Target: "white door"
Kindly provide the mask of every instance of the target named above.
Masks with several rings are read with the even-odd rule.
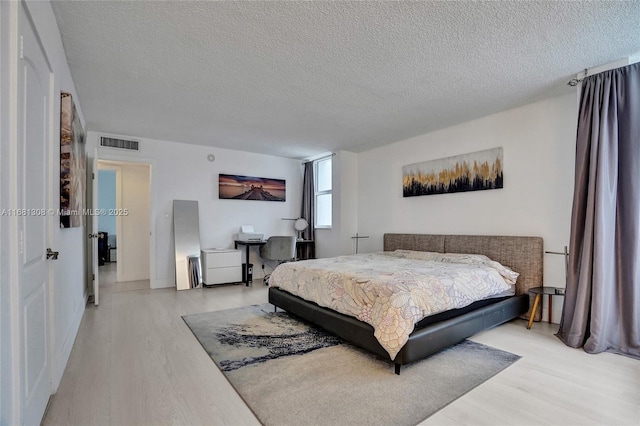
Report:
[[[48,165],[52,140],[50,109],[52,93],[51,69],[25,6],[21,1],[19,15],[19,45],[17,109],[18,113],[16,165],[17,187],[15,202],[17,215],[14,222],[17,242],[17,257],[19,308],[18,326],[20,331],[20,409],[23,425],[40,425],[51,392],[50,357],[48,336],[49,318],[49,264],[45,257],[50,237],[50,221],[53,216],[42,211],[51,207],[49,196],[51,181]]]

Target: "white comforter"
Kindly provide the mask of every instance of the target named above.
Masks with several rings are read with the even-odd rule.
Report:
[[[393,360],[408,338],[416,323],[427,316],[450,309],[462,308],[476,301],[508,291],[515,282],[518,274],[482,255],[447,254],[398,250],[394,252],[355,255],[287,263],[282,264],[275,269],[270,278],[269,286],[278,287],[302,298],[354,317],[373,326],[375,336]]]

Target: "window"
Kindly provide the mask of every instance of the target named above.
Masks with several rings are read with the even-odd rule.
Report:
[[[332,224],[332,157],[322,159],[314,161],[315,203],[315,228],[331,228]]]

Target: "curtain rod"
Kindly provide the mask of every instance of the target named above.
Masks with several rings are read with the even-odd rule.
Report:
[[[579,74],[568,82],[567,85],[574,87],[586,79],[589,75],[589,71],[591,71],[591,76],[607,71],[612,70],[631,65],[640,61],[640,56],[628,56],[615,61],[602,65],[584,69],[584,74],[582,78],[578,78]]]
[[[567,84],[568,85],[572,87],[574,87],[576,86],[585,79],[588,75],[588,70],[586,67],[584,70],[584,75],[582,79],[575,78],[570,80]]]
[[[312,160],[308,160],[301,163],[303,165],[309,162],[319,161],[320,160],[324,160],[324,159],[332,157],[336,155],[337,154],[333,152],[329,154],[322,157],[316,158]]]

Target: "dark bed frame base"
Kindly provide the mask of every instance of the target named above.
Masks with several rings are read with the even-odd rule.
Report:
[[[492,304],[457,317],[431,324],[423,328],[414,331],[393,361],[395,365],[395,373],[399,375],[401,366],[426,357],[445,348],[457,343],[479,332],[496,326],[513,319],[527,312],[529,308],[529,300],[528,295],[520,295]],[[373,327],[354,318],[320,306],[312,302],[307,301],[278,288],[271,287],[269,291],[269,302],[277,307],[281,308],[290,313],[324,329],[355,345],[363,348],[385,359],[389,359],[389,355],[374,336]]]
[[[413,332],[404,346],[393,360],[396,374],[399,374],[401,366],[428,356],[479,332],[521,316],[529,320],[529,315],[522,315],[529,311],[531,305],[528,298],[529,288],[543,286],[543,239],[538,237],[514,236],[448,235],[430,234],[404,234],[386,233],[383,237],[383,245],[385,252],[400,249],[446,253],[468,253],[483,254],[520,273],[516,285],[516,296],[487,305],[452,318],[432,323]],[[340,337],[389,361],[389,355],[374,337],[373,327],[352,317],[338,313],[302,299],[278,288],[272,287],[269,291],[269,302]],[[532,311],[535,319],[540,318],[540,306],[536,311]]]

